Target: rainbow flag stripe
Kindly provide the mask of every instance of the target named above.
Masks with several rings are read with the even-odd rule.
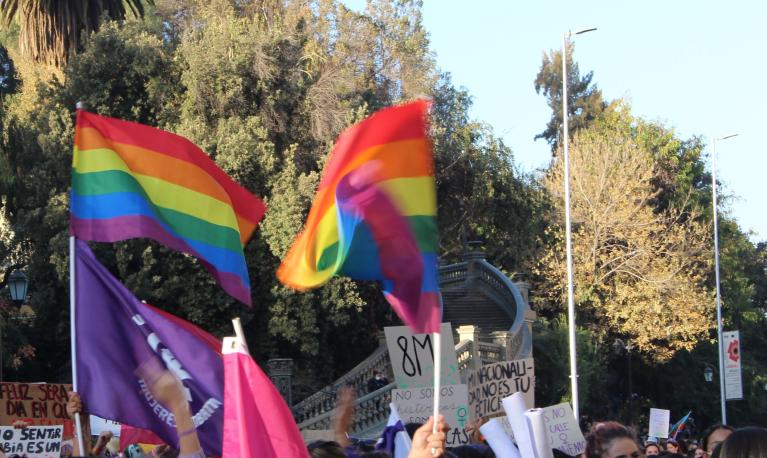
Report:
[[[303,232],[298,236],[278,270],[278,278],[288,286],[303,290],[322,285],[335,275],[343,275],[362,280],[381,280],[386,297],[402,320],[416,332],[438,332],[441,315],[441,300],[438,287],[437,265],[438,235],[436,217],[437,210],[433,159],[426,123],[427,101],[419,101],[382,110],[341,134],[326,166]]]
[[[71,233],[78,238],[103,242],[111,242],[139,237],[150,238],[173,249],[192,255],[201,261],[227,293],[244,303],[251,305],[250,283],[243,248],[265,212],[264,203],[232,180],[200,149],[183,137],[144,125],[105,117],[79,110],[77,115],[73,164],[70,223]]]

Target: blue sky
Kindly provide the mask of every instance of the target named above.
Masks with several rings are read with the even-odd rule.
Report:
[[[625,97],[632,105],[634,114],[673,127],[682,139],[701,134],[709,144],[712,137],[739,132],[740,136],[718,144],[718,173],[726,194],[734,196],[725,207],[744,229],[754,231],[753,241],[767,240],[767,214],[762,205],[767,179],[767,149],[761,141],[767,120],[767,77],[767,36],[767,2],[739,0],[721,1],[579,1],[424,0],[423,17],[439,67],[453,75],[454,84],[467,88],[474,98],[473,117],[491,124],[513,149],[515,160],[525,171],[545,167],[551,154],[546,143],[532,138],[543,130],[551,114],[543,97],[536,94],[533,85],[543,52],[561,46],[562,32],[594,25],[598,30],[575,38],[575,58],[582,72],[593,70],[595,82],[608,100]],[[345,0],[354,9],[364,9],[365,0]]]

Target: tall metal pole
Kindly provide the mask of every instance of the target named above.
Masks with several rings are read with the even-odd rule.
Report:
[[[567,90],[567,43],[571,32],[563,33],[562,51],[562,77],[563,81],[562,96],[563,138],[563,152],[565,214],[566,236],[566,255],[568,290],[568,322],[571,393],[573,412],[577,422],[580,418],[579,406],[577,362],[576,339],[576,332],[573,275],[572,244],[570,204],[569,165],[568,101]]]
[[[726,406],[726,395],[724,369],[723,327],[721,304],[719,256],[718,229],[717,187],[716,184],[716,146],[717,138],[714,137],[712,147],[712,197],[714,228],[714,240],[716,295],[717,328],[718,342],[719,366],[720,393],[721,413],[721,423],[727,425]],[[739,134],[733,134],[721,138],[721,140],[731,138]]]

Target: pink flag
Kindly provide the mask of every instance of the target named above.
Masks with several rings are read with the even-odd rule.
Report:
[[[225,385],[224,390],[224,411],[223,458],[309,458],[308,452],[290,410],[277,390],[266,375],[254,361],[240,342],[234,338],[226,337],[224,341],[223,350]]]

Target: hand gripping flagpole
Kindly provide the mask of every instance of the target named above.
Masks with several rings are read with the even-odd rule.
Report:
[[[69,244],[70,278],[70,328],[72,380],[72,386],[73,392],[78,393],[77,364],[76,339],[76,261],[75,236],[70,236]],[[74,416],[79,454],[84,456],[90,452],[84,449],[81,416],[79,412]],[[84,109],[84,102],[77,102],[76,109]]]

